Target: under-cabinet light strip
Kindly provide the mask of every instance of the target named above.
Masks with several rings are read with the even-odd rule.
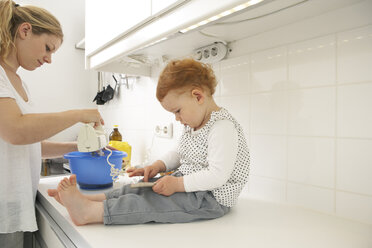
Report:
[[[223,12],[217,15],[211,17],[196,24],[194,24],[184,29],[180,30],[181,33],[185,33],[196,28],[204,25],[210,22],[214,21],[231,14],[238,11],[242,10],[248,7],[259,3],[263,1],[264,0],[251,0],[243,4],[241,4],[229,10]]]

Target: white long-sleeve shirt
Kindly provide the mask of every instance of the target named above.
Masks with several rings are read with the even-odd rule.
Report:
[[[184,177],[184,183],[185,191],[189,192],[211,190],[222,186],[229,179],[234,168],[236,157],[237,159],[238,143],[238,134],[233,122],[226,120],[219,120],[212,126],[208,135],[208,139],[207,160],[209,165],[207,169],[201,170],[192,174],[186,175]],[[175,150],[164,155],[161,159],[165,164],[168,172],[180,167],[180,157],[178,152]],[[195,131],[191,131],[193,136],[197,135],[201,129]]]

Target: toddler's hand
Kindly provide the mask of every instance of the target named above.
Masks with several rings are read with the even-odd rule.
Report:
[[[129,173],[129,177],[138,176],[144,176],[143,180],[144,182],[148,182],[148,179],[151,178],[155,177],[159,172],[159,169],[155,166],[147,166],[143,168],[138,168],[132,167],[127,169],[126,172]]]
[[[129,177],[138,176],[143,176],[144,172],[144,168],[141,168],[131,167],[127,169],[126,168],[126,172],[127,172]]]
[[[157,193],[162,195],[169,196],[175,193],[176,192],[184,192],[183,177],[165,176],[155,182],[157,183],[152,187],[153,191]]]

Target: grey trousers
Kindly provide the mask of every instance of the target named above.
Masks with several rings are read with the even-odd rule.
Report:
[[[130,185],[126,185],[121,188],[106,193],[106,199],[104,202],[104,225],[127,224],[140,224],[152,222],[161,223],[184,223],[199,220],[214,219],[222,216],[229,212],[230,208],[219,204],[214,197],[212,193],[208,191],[190,192],[184,192],[176,193],[170,196],[164,196],[153,192],[152,188],[131,188]]]
[[[0,233],[0,247],[3,248],[23,248],[24,246],[24,233],[22,232],[16,232],[12,233]]]

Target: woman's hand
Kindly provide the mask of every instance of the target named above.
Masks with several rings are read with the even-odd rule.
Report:
[[[153,191],[157,193],[162,195],[169,196],[177,192],[185,192],[183,181],[183,177],[165,176],[156,181],[156,184],[152,187]]]
[[[100,125],[104,125],[104,121],[99,112],[97,109],[83,109],[85,110],[80,110],[81,112],[80,117],[81,117],[80,121],[84,123],[90,123],[94,122],[94,128],[95,128]]]

